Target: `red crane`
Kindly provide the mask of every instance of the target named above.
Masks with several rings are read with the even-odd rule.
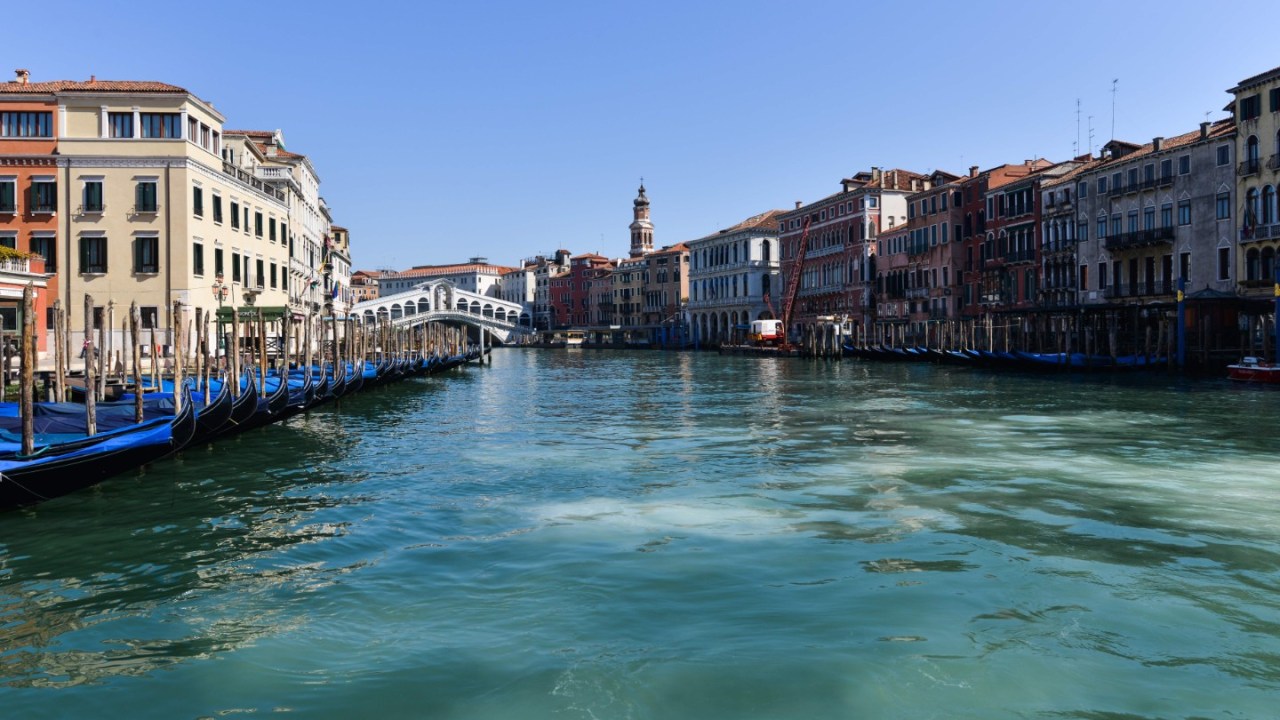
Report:
[[[812,216],[805,216],[803,223],[803,230],[799,242],[791,274],[786,283],[785,296],[781,318],[785,338],[789,334],[795,303],[798,296],[808,241],[810,224]]]

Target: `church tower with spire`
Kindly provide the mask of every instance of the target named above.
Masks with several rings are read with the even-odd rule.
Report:
[[[649,207],[649,201],[646,195],[642,180],[638,195],[633,204],[634,219],[630,226],[631,236],[630,257],[639,257],[653,251],[653,226],[650,220]]]

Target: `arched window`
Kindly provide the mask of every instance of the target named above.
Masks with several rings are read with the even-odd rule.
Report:
[[[766,273],[761,275],[761,282],[762,294],[765,296],[769,296],[771,292],[771,279],[770,275]]]
[[[1256,163],[1259,157],[1259,142],[1256,136],[1251,135],[1246,142],[1246,159],[1252,163]]]
[[[1259,194],[1257,188],[1249,188],[1246,192],[1245,216],[1244,221],[1248,226],[1254,226],[1258,223],[1259,217]]]
[[[768,240],[764,240],[761,246],[762,260],[765,264],[771,262],[771,245]]]
[[[1269,225],[1276,222],[1276,198],[1275,187],[1268,185],[1262,189],[1261,212],[1261,223],[1265,225]]]
[[[736,264],[739,260],[738,255],[738,247],[735,243],[732,247],[732,262]]]

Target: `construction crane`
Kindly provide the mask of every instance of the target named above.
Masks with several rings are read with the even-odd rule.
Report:
[[[808,242],[809,232],[812,215],[804,217],[803,228],[790,277],[786,281],[785,294],[781,318],[784,342],[789,333],[796,300],[798,296]]]

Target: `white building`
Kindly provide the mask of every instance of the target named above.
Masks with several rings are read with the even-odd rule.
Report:
[[[780,210],[773,210],[749,218],[734,226],[687,243],[690,255],[689,286],[689,311],[694,341],[716,343],[734,340],[734,327],[749,324],[750,320],[776,318],[782,290],[778,239]]]

